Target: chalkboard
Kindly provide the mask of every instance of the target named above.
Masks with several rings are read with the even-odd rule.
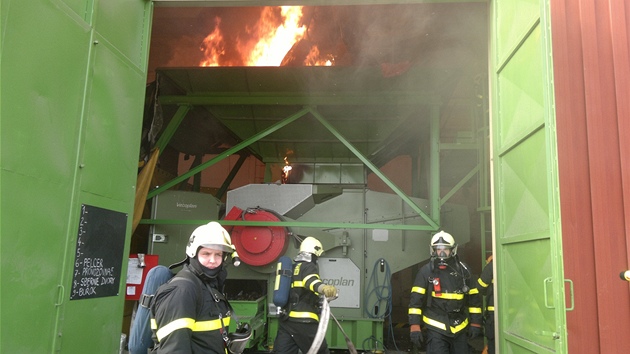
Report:
[[[81,210],[78,228],[72,286],[70,300],[93,298],[111,296],[117,296],[119,291],[127,221],[128,214],[83,204]]]

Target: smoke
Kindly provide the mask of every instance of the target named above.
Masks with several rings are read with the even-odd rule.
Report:
[[[394,74],[414,65],[460,65],[463,59],[482,56],[481,62],[485,62],[486,20],[486,4],[448,4],[369,5],[365,6],[319,6],[303,8],[302,24],[306,27],[304,38],[294,45],[283,61],[283,65],[302,65],[315,45],[321,55],[327,55],[334,58],[334,66],[384,66]],[[150,73],[159,67],[182,67],[199,66],[209,48],[203,41],[209,34],[218,29],[222,35],[220,66],[244,66],[242,50],[252,48],[264,30],[263,26],[278,26],[282,20],[279,7],[265,13],[265,7],[203,7],[199,8],[155,7],[149,64]],[[477,52],[483,50],[483,54]]]

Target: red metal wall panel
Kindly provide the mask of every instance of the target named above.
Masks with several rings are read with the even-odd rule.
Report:
[[[574,281],[575,310],[567,312],[568,344],[570,353],[597,353],[630,352],[630,342],[621,340],[618,335],[630,332],[630,293],[628,283],[619,279],[619,272],[628,268],[628,244],[630,217],[630,140],[627,136],[630,132],[630,112],[628,99],[630,72],[628,57],[628,6],[624,0],[551,0],[552,31],[560,188],[565,277]]]

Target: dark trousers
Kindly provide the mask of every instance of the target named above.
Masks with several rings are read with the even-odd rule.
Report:
[[[426,354],[469,354],[467,331],[463,330],[459,332],[452,337],[448,336],[436,331],[429,329],[426,332]]]
[[[495,354],[495,344],[494,321],[494,312],[487,311],[485,318],[484,328],[485,336],[487,340],[488,350],[488,354]]]
[[[318,327],[318,323],[303,323],[286,320],[284,321],[280,321],[278,332],[274,344],[274,352],[278,354],[297,354],[299,349],[304,354],[308,353],[317,333]],[[324,339],[317,353],[320,354],[330,354],[325,338]]]

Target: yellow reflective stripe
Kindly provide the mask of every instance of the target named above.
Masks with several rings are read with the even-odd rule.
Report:
[[[191,329],[194,331],[211,331],[220,329],[224,326],[223,325],[227,328],[229,326],[230,322],[230,317],[225,317],[222,322],[221,319],[219,319],[204,321],[199,321],[195,323],[193,328]]]
[[[192,329],[195,322],[195,320],[191,318],[184,318],[178,319],[173,321],[159,329],[156,333],[158,342],[162,340],[166,336],[178,329],[188,328]]]
[[[276,272],[276,276],[275,280],[274,291],[277,291],[279,288],[281,274],[280,273],[282,263],[278,262]]]
[[[210,331],[222,329],[223,324],[228,328],[230,321],[230,317],[225,317],[222,324],[221,319],[210,320],[206,321],[198,321],[198,322],[191,318],[184,318],[175,320],[157,330],[156,334],[158,342],[168,335],[177,330],[187,328],[193,331]],[[153,330],[156,325],[155,320],[151,319],[151,324]]]
[[[321,280],[315,280],[317,281],[313,281],[310,286],[310,290],[315,293],[318,294],[317,289],[322,282]]]
[[[474,289],[470,289],[469,292],[470,295],[479,294],[479,290],[476,288],[472,288]]]
[[[422,310],[419,308],[409,308],[408,313],[410,315],[422,315]]]
[[[482,287],[486,288],[490,285],[485,283],[485,281],[484,283],[480,277],[478,280],[478,282]]]
[[[155,320],[156,319],[151,318],[150,321],[150,328],[153,330],[157,330],[157,324]]]
[[[311,318],[317,321],[319,321],[319,317],[317,314],[309,312],[300,312],[292,311],[289,313],[289,317],[298,318]]]
[[[322,283],[318,274],[311,274],[307,276],[302,280],[305,285],[311,278],[315,278],[317,280],[315,280],[310,284],[309,288],[312,292],[316,292],[316,287],[321,283]]]
[[[423,321],[429,325],[443,330],[446,331],[446,324],[443,323],[429,318],[425,316],[424,318],[423,316]],[[468,319],[466,319],[466,320],[457,326],[453,327],[450,327],[451,333],[456,333],[467,327],[468,323]]]
[[[415,286],[417,287],[412,287],[411,292],[415,292],[420,294],[424,294],[426,293],[426,289],[421,287],[419,287]]]
[[[487,306],[487,310],[490,311],[494,311],[494,306]]]
[[[309,275],[303,279],[304,284],[305,283],[311,278],[316,277],[314,278],[320,279],[318,274],[311,274]]]
[[[468,324],[468,320],[467,318],[464,322],[459,325],[455,327],[450,327],[452,333],[456,333],[460,331],[465,328]]]
[[[425,316],[424,318],[423,316],[423,321],[429,325],[442,329],[442,330],[446,330],[446,326],[445,324],[429,318]]]
[[[482,309],[479,307],[469,307],[469,313],[482,313]]]
[[[463,300],[464,298],[464,294],[462,293],[441,293],[440,297],[439,295],[438,297],[435,292],[432,292],[432,296],[436,298],[446,299],[451,300]]]
[[[300,270],[301,266],[304,263],[298,263],[295,268],[293,273],[295,276],[299,275]]]
[[[292,287],[295,288],[302,288],[304,287],[304,283],[301,281],[295,281],[292,283]]]

